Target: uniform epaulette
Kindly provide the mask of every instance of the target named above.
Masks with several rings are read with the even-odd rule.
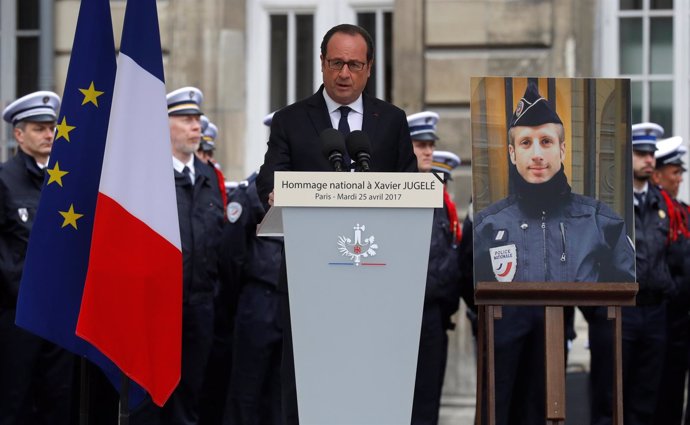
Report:
[[[667,236],[667,244],[677,241],[679,237],[690,238],[690,231],[688,228],[688,208],[685,207],[677,201],[671,198],[671,196],[662,188],[658,188],[666,205],[669,218],[669,233]]]

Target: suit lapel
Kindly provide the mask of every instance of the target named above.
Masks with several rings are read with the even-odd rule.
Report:
[[[375,139],[378,122],[379,115],[379,111],[377,103],[370,97],[363,93],[363,120],[362,129],[369,137],[372,144],[373,144]]]
[[[322,131],[328,128],[332,128],[332,125],[329,113],[322,92],[324,88],[322,85],[319,90],[307,100],[308,109],[307,111],[313,125],[318,135],[320,135]]]

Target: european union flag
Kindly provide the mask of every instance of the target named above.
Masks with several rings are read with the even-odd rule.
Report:
[[[116,71],[116,60],[109,0],[82,0],[55,137],[37,215],[31,234],[19,292],[16,316],[16,324],[79,355],[85,356],[101,367],[115,385],[120,385],[120,370],[95,348],[75,335],[89,259],[93,225]],[[129,395],[134,403],[142,398],[144,392],[138,387]]]

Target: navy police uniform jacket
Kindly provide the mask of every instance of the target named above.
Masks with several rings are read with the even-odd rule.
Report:
[[[195,176],[195,182],[193,186],[188,177],[175,171],[175,181],[183,260],[183,302],[193,304],[211,300],[217,290],[219,275],[219,258],[220,246],[224,217],[224,207],[222,203],[216,175],[209,165],[203,163],[195,158],[194,162]]]
[[[673,294],[675,290],[675,284],[670,273],[667,260],[669,231],[670,227],[669,213],[661,193],[656,186],[649,184],[643,213],[640,210],[640,206],[636,206],[635,223],[635,235],[637,278],[639,289],[637,296],[637,305],[651,305],[661,303],[665,297]]]
[[[232,282],[241,282],[242,286],[250,283],[264,285],[268,288],[276,289],[279,278],[280,266],[282,259],[282,238],[272,237],[256,237],[256,228],[263,218],[265,213],[256,188],[256,173],[245,182],[242,182],[232,194],[227,208],[229,222],[227,239],[232,241],[232,255],[228,255],[231,266]]]
[[[458,310],[460,295],[460,268],[458,244],[454,241],[455,235],[452,234],[446,207],[442,208],[436,208],[434,212],[431,239],[430,252],[425,297],[425,305],[436,303],[440,306],[446,327],[451,327],[450,316]]]
[[[625,223],[612,209],[598,200],[572,193],[568,190],[553,198],[549,204],[540,206],[517,195],[512,195],[482,210],[475,218],[475,241],[477,248],[475,255],[475,271],[476,281],[516,281],[537,282],[541,281],[584,282],[634,282],[635,262],[633,247],[626,234]]]
[[[37,212],[44,175],[32,157],[19,150],[15,156],[0,167],[0,233],[0,308],[15,308],[29,236]]]

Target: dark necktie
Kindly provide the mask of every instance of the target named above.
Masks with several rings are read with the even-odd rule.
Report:
[[[338,126],[338,130],[343,134],[343,137],[347,137],[350,133],[350,129],[348,121],[348,115],[351,110],[350,106],[342,106],[338,108],[340,112],[340,118]]]
[[[346,138],[350,133],[350,129],[348,121],[348,114],[352,109],[348,106],[341,106],[337,109],[339,109],[341,116],[338,125],[338,131]],[[343,167],[346,171],[350,169],[351,160],[349,155],[347,151],[343,153]]]
[[[639,210],[641,214],[643,214],[645,210],[646,194],[645,192],[634,192],[634,195],[637,201],[638,207]]]
[[[186,166],[185,165],[182,171],[183,174],[191,185],[193,186],[193,183],[191,177],[191,170]]]

